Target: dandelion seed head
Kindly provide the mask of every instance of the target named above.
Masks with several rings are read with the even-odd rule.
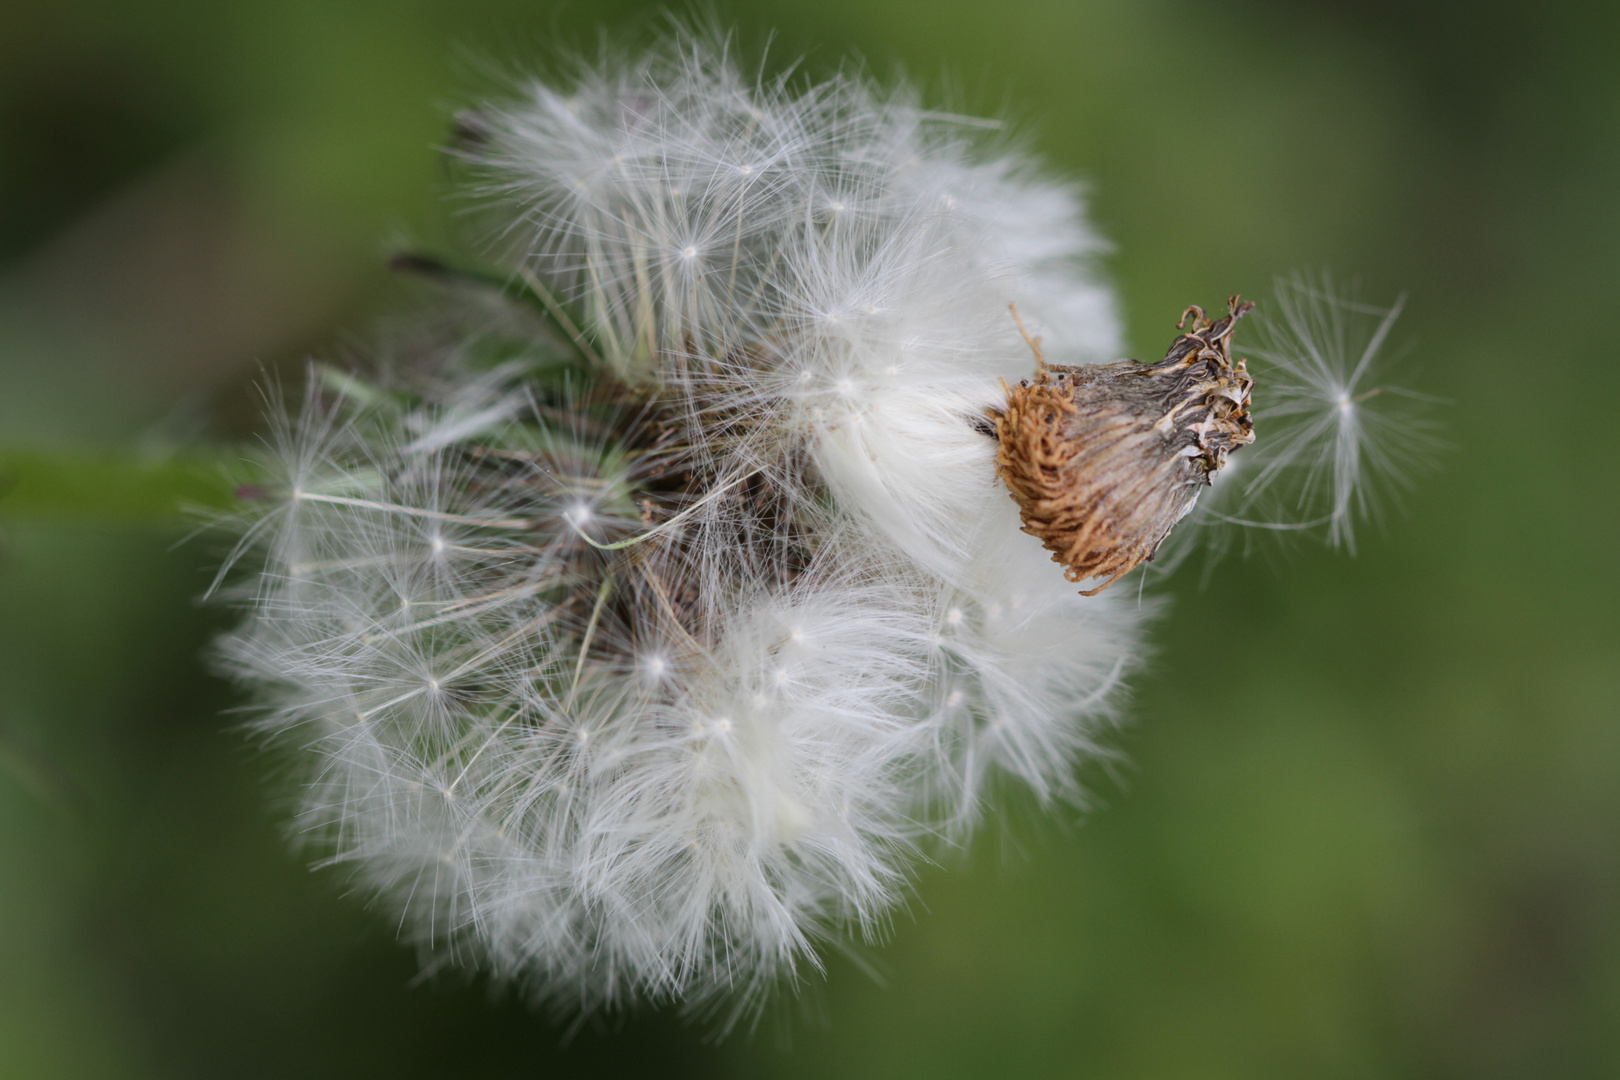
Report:
[[[1054,364],[1093,365],[1120,353],[1113,294],[1092,271],[1102,245],[1084,221],[1077,190],[984,138],[985,124],[924,110],[913,93],[848,73],[817,85],[744,76],[726,43],[678,33],[649,54],[581,65],[566,88],[539,84],[478,112],[478,138],[459,151],[471,193],[491,213],[494,256],[534,308],[497,323],[483,309],[381,358],[371,378],[313,372],[302,403],[273,403],[270,464],[284,498],[248,502],[231,591],[245,618],[219,645],[224,665],[258,695],[260,731],[299,748],[307,765],[297,827],[426,950],[478,965],[570,1013],[668,1001],[733,1024],[778,984],[815,968],[826,941],[878,934],[930,843],[963,841],[986,811],[998,777],[1025,784],[1043,802],[1076,797],[1075,763],[1101,754],[1152,603],[1074,595],[1000,484],[988,417],[1031,364],[1007,312],[1013,301]],[[1312,360],[1298,365],[1298,401],[1338,402],[1331,479],[1372,469],[1367,373]]]

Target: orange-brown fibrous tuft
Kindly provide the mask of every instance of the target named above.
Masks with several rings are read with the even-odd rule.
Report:
[[[1038,361],[1037,377],[1007,389],[1006,405],[991,412],[998,440],[997,471],[1020,508],[1024,531],[1039,538],[1071,582],[1105,579],[1082,595],[1094,595],[1154,555],[1173,525],[1191,508],[1199,492],[1225,464],[1230,451],[1255,439],[1248,407],[1252,382],[1243,360],[1232,360],[1229,343],[1236,322],[1253,307],[1233,296],[1227,317],[1211,322],[1198,307],[1188,307],[1177,329],[1193,328],[1177,337],[1163,360],[1149,365],[1127,360],[1103,365],[1057,366]]]

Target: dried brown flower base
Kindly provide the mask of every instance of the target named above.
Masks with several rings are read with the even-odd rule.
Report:
[[[1144,561],[1150,561],[1170,529],[1192,506],[1201,488],[1210,484],[1233,448],[1255,441],[1248,407],[1252,382],[1243,360],[1231,360],[1230,341],[1236,322],[1254,306],[1232,296],[1227,317],[1211,322],[1197,306],[1187,308],[1176,328],[1184,330],[1190,315],[1194,327],[1174,340],[1164,360],[1149,365],[1130,361],[1075,367],[1044,364],[1036,341],[1037,376],[1008,389],[1005,408],[991,412],[998,441],[997,470],[1021,510],[1024,531],[1039,538],[1072,583],[1100,577],[1107,580],[1082,595],[1095,595]]]

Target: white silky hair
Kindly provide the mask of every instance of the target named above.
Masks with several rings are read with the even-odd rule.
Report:
[[[1278,278],[1263,315],[1257,321],[1258,343],[1249,349],[1266,392],[1257,444],[1223,485],[1237,516],[1218,512],[1213,516],[1247,526],[1286,531],[1320,530],[1330,545],[1355,552],[1357,524],[1379,515],[1381,498],[1411,486],[1415,473],[1431,466],[1441,445],[1428,409],[1436,399],[1387,382],[1391,332],[1404,307],[1404,295],[1387,307],[1363,302],[1354,284],[1341,284],[1327,271]]]
[[[909,89],[883,90],[857,74],[808,85],[745,78],[722,46],[679,34],[649,56],[582,65],[566,88],[535,84],[518,100],[481,111],[467,157],[473,193],[500,210],[500,256],[556,306],[606,383],[628,387],[682,449],[672,458],[630,407],[603,421],[587,385],[544,396],[523,357],[479,372],[443,355],[428,377],[318,378],[300,409],[279,409],[272,455],[281,497],[262,501],[234,558],[255,560],[235,589],[248,617],[221,645],[227,665],[260,693],[259,729],[309,762],[298,827],[395,915],[403,932],[426,949],[523,983],[538,997],[579,1015],[641,999],[678,1002],[736,1020],[843,934],[877,937],[929,845],[966,839],[998,775],[1027,784],[1042,801],[1076,797],[1075,764],[1093,754],[1139,656],[1146,608],[1131,595],[1076,596],[999,485],[983,415],[1034,362],[1007,309],[1014,301],[1053,361],[1109,361],[1121,351],[1113,296],[1090,269],[1101,245],[1084,222],[1076,189],[1048,179],[974,123],[924,110]],[[658,494],[670,470],[696,478],[682,492]]]

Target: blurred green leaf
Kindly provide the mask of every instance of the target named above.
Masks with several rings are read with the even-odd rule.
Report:
[[[212,458],[196,453],[158,457],[92,455],[81,453],[0,449],[0,519],[71,519],[184,524],[190,514],[198,510],[225,510],[235,502],[235,484],[227,473],[225,453]]]

